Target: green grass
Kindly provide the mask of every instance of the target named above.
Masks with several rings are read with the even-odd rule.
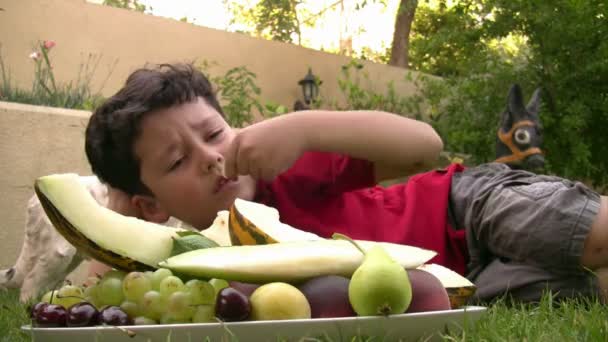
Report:
[[[444,340],[449,341],[602,341],[606,341],[608,337],[608,307],[593,300],[571,300],[558,304],[552,300],[551,296],[547,294],[539,304],[534,305],[510,304],[502,300],[489,306],[488,310],[479,321],[461,334],[445,335]],[[25,307],[18,302],[18,292],[14,290],[6,291],[0,290],[0,304],[2,311],[0,315],[0,341],[20,342],[30,340],[29,336],[20,331],[20,326],[29,323]],[[347,338],[348,342],[382,341],[382,337],[370,338],[355,337]],[[321,339],[317,341],[326,341]]]
[[[21,304],[18,299],[19,293],[17,290],[0,290],[0,341],[5,342],[11,342],[28,341],[30,340],[29,336],[20,330],[21,325],[29,323],[29,319],[25,305]]]

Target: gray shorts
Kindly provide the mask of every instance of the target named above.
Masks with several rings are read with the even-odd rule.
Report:
[[[490,163],[467,169],[453,177],[449,207],[449,219],[455,229],[466,229],[469,258],[467,277],[477,285],[477,299],[486,300],[508,293],[516,299],[530,301],[539,300],[544,289],[551,289],[559,297],[570,297],[578,295],[595,295],[599,293],[595,277],[580,265],[585,239],[600,206],[600,196],[581,183],[552,176],[541,175],[519,170],[513,170],[504,164]]]

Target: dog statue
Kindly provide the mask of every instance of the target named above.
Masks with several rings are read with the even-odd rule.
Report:
[[[521,87],[515,83],[509,90],[506,110],[502,113],[500,126],[497,133],[496,146],[496,158],[495,162],[504,163],[508,165],[512,168],[534,171],[542,170],[545,163],[542,148],[542,128],[538,114],[540,109],[541,101],[541,92],[540,88],[536,89],[531,98],[527,106],[524,104]]]
[[[70,273],[76,269],[88,257],[82,254],[58,233],[48,218],[35,194],[28,201],[24,235],[24,240],[20,254],[14,266],[4,270],[0,270],[0,289],[20,288],[20,301],[24,303],[42,295],[45,291],[59,287]],[[108,188],[94,176],[81,176],[80,181],[101,206],[109,207]],[[183,223],[171,217],[165,224],[170,226],[188,228]]]
[[[36,195],[33,195],[28,201],[23,245],[19,256],[13,267],[0,271],[0,288],[21,288],[20,295],[20,301],[24,302],[37,297],[45,291],[55,288],[63,282],[67,275],[77,268],[85,259],[74,247],[57,232],[45,213]],[[79,177],[82,183],[101,206],[108,206],[107,188],[93,176]]]

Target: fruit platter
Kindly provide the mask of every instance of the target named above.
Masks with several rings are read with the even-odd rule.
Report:
[[[405,245],[357,240],[338,234],[331,239],[325,239],[282,223],[276,209],[238,198],[228,211],[219,212],[212,226],[200,232],[164,226],[117,214],[99,205],[79,182],[76,174],[61,174],[42,177],[36,181],[35,189],[48,217],[62,236],[82,252],[113,267],[111,271],[91,278],[84,284],[65,284],[44,294],[30,309],[31,324],[22,327],[34,340],[47,341],[233,341],[350,340],[356,336],[386,340],[439,338],[442,333],[462,330],[486,312],[484,307],[465,305],[476,289],[467,279],[444,267],[429,262],[436,252]]]

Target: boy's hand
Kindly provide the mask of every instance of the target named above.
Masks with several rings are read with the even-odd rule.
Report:
[[[233,179],[240,175],[249,175],[256,179],[271,180],[291,166],[307,148],[307,143],[303,127],[297,127],[293,120],[285,120],[282,116],[277,118],[257,123],[242,129],[237,132],[225,156],[225,174],[227,178]]]

